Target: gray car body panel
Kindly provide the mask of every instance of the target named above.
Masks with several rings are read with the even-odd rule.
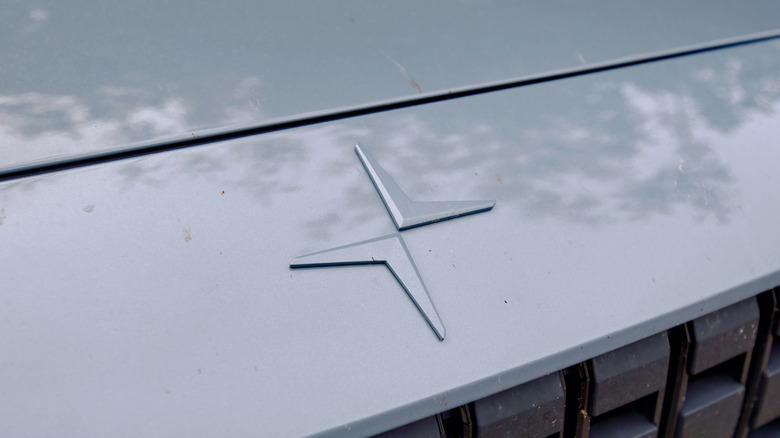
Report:
[[[428,5],[410,1],[378,2],[342,1],[338,3],[313,1],[280,3],[250,2],[228,5],[202,1],[140,2],[109,5],[92,0],[63,3],[48,0],[33,4],[6,1],[0,21],[0,66],[0,169],[83,154],[107,151],[186,138],[234,124],[264,124],[294,119],[311,112],[329,111],[553,71],[775,29],[780,5],[771,0],[753,2],[748,6],[732,1],[671,3],[593,1],[467,2]]]
[[[628,344],[780,284],[780,207],[774,196],[780,184],[778,136],[780,47],[775,41],[662,62],[143,157],[0,183],[0,264],[3,268],[0,302],[0,422],[9,435],[43,436],[54,435],[328,435],[361,436],[386,430],[505,389]],[[390,234],[395,227],[353,148],[360,141],[412,200],[496,199],[492,211],[404,231],[405,243],[448,331],[439,343],[387,268],[368,266],[291,270],[288,265],[296,256]]]

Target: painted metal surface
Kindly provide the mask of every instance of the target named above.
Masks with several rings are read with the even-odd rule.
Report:
[[[440,341],[444,340],[445,332],[444,326],[431,300],[424,283],[419,273],[400,233],[396,233],[380,237],[299,257],[291,262],[290,268],[326,267],[341,266],[382,264],[386,266],[400,284]]]
[[[401,231],[416,227],[430,224],[471,214],[488,211],[495,206],[495,200],[471,201],[432,201],[424,202],[412,201],[384,170],[368,151],[367,151],[358,143],[354,148],[382,199],[397,229]]]
[[[64,3],[48,0],[33,3],[5,1],[0,19],[0,66],[0,167],[119,148],[142,143],[198,136],[200,131],[237,124],[258,124],[297,117],[304,113],[348,107],[572,67],[777,28],[780,4],[772,0],[753,1],[749,6],[727,0],[656,4],[645,2],[579,1],[491,2],[465,1],[443,5],[404,1],[385,3],[342,1],[338,3],[312,1],[287,3],[246,2],[229,6],[205,1],[136,2],[110,5],[92,0]]]
[[[247,435],[368,434],[391,428],[520,384],[734,303],[780,283],[780,204],[773,201],[779,184],[780,46],[773,42],[298,129],[0,184],[0,262],[3,288],[0,299],[0,422],[10,435]],[[492,212],[405,231],[404,240],[448,329],[444,342],[433,338],[389,271],[382,266],[292,271],[288,264],[296,255],[396,232],[352,147],[358,141],[374,146],[374,156],[412,199],[497,199]]]
[[[399,233],[355,243],[299,257],[291,262],[291,268],[338,266],[366,264],[384,264],[391,271],[430,326],[439,340],[443,340],[445,333],[444,326],[431,301],[423,281],[404,242],[400,231],[489,210],[494,206],[495,201],[447,201],[419,202],[411,201],[402,190],[363,146],[358,143],[355,147],[355,151],[379,194]]]

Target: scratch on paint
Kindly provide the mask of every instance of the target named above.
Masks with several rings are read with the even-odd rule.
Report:
[[[583,65],[586,64],[587,64],[587,62],[583,55],[580,52],[575,50],[575,53],[579,60]]]
[[[396,65],[400,72],[416,90],[420,93],[422,93],[422,90],[420,86],[401,64],[388,55],[385,57],[391,62]]]

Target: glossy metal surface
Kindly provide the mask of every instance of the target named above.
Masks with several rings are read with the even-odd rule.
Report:
[[[500,391],[704,315],[780,284],[780,205],[774,199],[779,186],[780,46],[768,43],[304,128],[0,184],[0,262],[3,288],[0,299],[0,420],[9,435],[299,435],[335,433],[359,437],[388,429]],[[375,157],[412,199],[497,199],[492,212],[404,231],[404,240],[448,329],[445,341],[437,342],[384,266],[292,271],[288,262],[298,255],[396,232],[352,147],[356,141],[372,146]]]
[[[444,340],[444,325],[439,317],[406,245],[400,232],[390,235],[334,248],[299,257],[290,263],[290,268],[383,264],[391,271],[441,342]],[[403,191],[363,146],[358,143],[355,147],[355,151],[363,164],[396,227],[400,231],[462,216],[490,210],[496,201],[466,201],[416,202],[409,199]]]
[[[445,330],[442,322],[434,307],[426,288],[400,233],[395,233],[390,235],[372,239],[299,257],[291,262],[290,268],[324,267],[379,264],[383,264],[388,268],[430,326],[439,340],[444,340]]]
[[[227,5],[203,1],[136,2],[110,5],[93,0],[64,3],[48,0],[33,3],[5,2],[0,20],[0,66],[0,167],[151,142],[197,136],[200,130],[297,117],[304,113],[354,106],[573,67],[777,28],[780,4],[772,0],[753,1],[749,6],[726,0],[662,4],[612,1],[459,2],[445,5],[405,1],[381,3],[355,1],[275,3],[251,2]]]
[[[395,234],[343,246],[299,257],[291,262],[291,268],[338,266],[365,264],[385,264],[396,278],[432,329],[439,340],[444,340],[445,331],[424,284],[400,233]],[[495,201],[465,201],[419,202],[411,201],[395,182],[384,170],[368,151],[358,143],[355,147],[355,151],[379,194],[399,232],[408,229],[489,210],[494,206]]]
[[[355,150],[381,197],[396,226],[399,231],[471,214],[488,211],[495,205],[495,201],[443,201],[419,202],[410,200],[403,191],[371,155],[358,143]]]

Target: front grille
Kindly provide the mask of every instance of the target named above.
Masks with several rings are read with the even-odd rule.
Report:
[[[780,330],[778,306],[779,287],[684,324],[551,374],[377,436],[385,437],[442,438],[502,437],[559,438],[722,437],[780,437]]]

